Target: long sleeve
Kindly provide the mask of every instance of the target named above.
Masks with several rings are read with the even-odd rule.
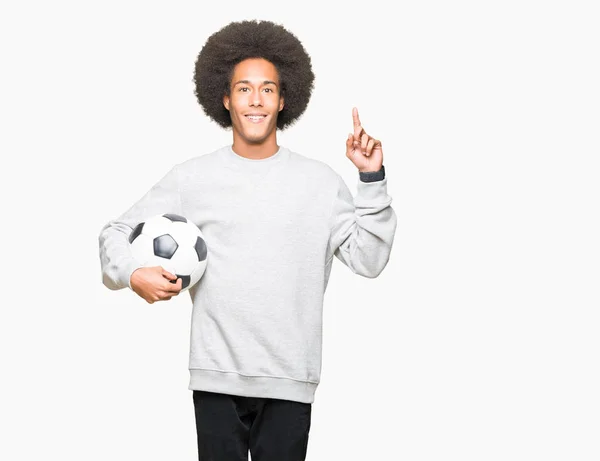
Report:
[[[119,290],[127,287],[131,288],[130,281],[131,274],[141,266],[132,256],[128,240],[130,234],[136,225],[155,215],[169,213],[182,214],[179,190],[178,165],[176,165],[140,199],[124,213],[116,219],[110,221],[102,227],[99,236],[99,254],[101,263],[102,281],[105,286],[112,290]]]
[[[335,256],[355,273],[370,278],[377,277],[388,263],[397,225],[397,217],[391,206],[392,199],[387,193],[387,178],[367,182],[359,180],[357,186],[357,194],[355,199],[339,174],[337,193],[332,206],[331,225],[328,254],[328,260]]]

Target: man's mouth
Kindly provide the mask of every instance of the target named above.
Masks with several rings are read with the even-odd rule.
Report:
[[[266,117],[266,115],[245,115],[246,118],[254,123],[259,123],[263,121]]]

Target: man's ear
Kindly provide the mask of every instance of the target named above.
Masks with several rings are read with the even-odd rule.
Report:
[[[223,103],[226,109],[229,111],[229,97],[228,95],[224,95],[223,98]]]
[[[283,110],[285,104],[284,103],[284,98],[282,97],[280,97],[279,106],[279,113],[282,109]]]

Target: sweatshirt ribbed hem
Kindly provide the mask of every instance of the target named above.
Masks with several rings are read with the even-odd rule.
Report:
[[[316,389],[319,383],[300,381],[286,378],[246,376],[233,372],[226,372],[202,369],[190,369],[190,379],[189,390],[200,390],[242,396],[271,398],[289,400],[307,403],[313,403]]]

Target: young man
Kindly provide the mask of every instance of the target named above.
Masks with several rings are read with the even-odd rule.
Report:
[[[315,392],[320,380],[323,300],[334,256],[359,275],[371,278],[378,276],[389,260],[397,222],[387,190],[381,142],[368,135],[362,126],[356,107],[352,111],[353,131],[345,141],[346,155],[358,169],[357,197],[353,198],[342,177],[322,161],[298,154],[277,144],[277,130],[291,125],[304,112],[312,91],[314,78],[310,60],[299,40],[281,26],[268,21],[246,21],[231,23],[210,37],[197,58],[195,75],[196,95],[206,114],[223,128],[232,128],[233,143],[208,154],[200,155],[176,165],[124,214],[103,226],[99,238],[103,284],[114,290],[129,287],[149,303],[170,299],[181,291],[181,280],[159,267],[142,267],[133,259],[126,240],[134,227],[149,217],[163,212],[183,215],[201,228],[208,248],[208,264],[202,279],[189,290],[193,304],[189,366],[196,420],[199,460],[237,461],[247,460],[250,449],[253,461],[299,461],[305,459]]]

